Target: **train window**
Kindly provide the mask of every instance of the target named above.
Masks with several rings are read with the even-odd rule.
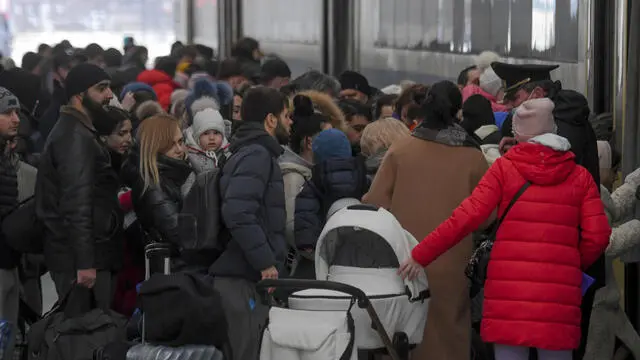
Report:
[[[575,62],[578,60],[578,0],[437,0],[432,1],[416,0],[401,0],[389,1],[379,0],[378,13],[379,24],[374,42],[377,48],[409,49],[459,53],[475,53],[486,50],[493,50],[504,56]]]
[[[195,8],[193,20],[194,22],[194,42],[217,48],[218,46],[218,13],[216,0],[199,0],[195,2]]]
[[[319,44],[321,37],[321,17],[317,14],[322,14],[322,0],[304,1],[276,0],[243,0],[243,30],[245,34],[261,41],[283,43]]]

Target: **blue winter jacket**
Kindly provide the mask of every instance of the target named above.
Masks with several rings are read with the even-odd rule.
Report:
[[[370,184],[366,175],[366,168],[362,157],[353,157],[346,159],[330,159],[314,166],[311,180],[306,182],[302,190],[296,198],[294,228],[296,246],[300,249],[307,249],[314,248],[319,236],[326,221],[326,213],[335,201],[345,198],[353,198],[360,199],[368,190]]]
[[[246,122],[238,128],[229,148],[232,154],[223,168],[220,180],[221,202],[221,212],[224,223],[230,234],[230,240],[222,254],[208,270],[214,276],[237,277],[258,282],[261,278],[261,271],[274,265],[282,273],[287,250],[285,235],[286,216],[283,179],[277,160],[283,150],[276,140],[264,130],[263,124]]]

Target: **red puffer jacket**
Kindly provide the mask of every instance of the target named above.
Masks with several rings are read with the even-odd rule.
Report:
[[[159,104],[160,104],[166,112],[169,108],[171,104],[171,95],[173,91],[181,87],[166,73],[159,70],[154,69],[152,70],[146,70],[140,73],[137,78],[137,81],[147,84],[152,87],[157,95]]]
[[[582,271],[591,265],[602,253],[608,244],[610,229],[596,185],[588,171],[581,166],[576,165],[567,140],[556,135],[547,134],[534,138],[537,143],[521,143],[495,162],[472,193],[453,213],[450,218],[424,239],[413,251],[412,257],[424,267],[480,226],[496,207],[500,217],[511,199],[527,180],[532,184],[517,201],[507,215],[497,234],[488,267],[481,334],[485,342],[517,346],[535,347],[550,350],[570,350],[578,347],[580,336]]]

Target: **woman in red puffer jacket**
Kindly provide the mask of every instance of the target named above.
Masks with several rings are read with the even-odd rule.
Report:
[[[175,60],[169,57],[165,57],[157,60],[156,68],[152,70],[146,70],[140,73],[137,78],[137,81],[144,83],[152,87],[154,91],[157,95],[158,101],[164,110],[167,112],[171,103],[171,95],[173,91],[180,88],[180,85],[175,82],[174,80],[177,64]]]
[[[498,230],[490,258],[485,286],[481,334],[484,342],[495,343],[496,360],[528,359],[528,347],[538,348],[539,359],[572,359],[572,349],[578,348],[580,337],[582,272],[600,256],[607,246],[611,232],[595,182],[587,170],[575,163],[568,140],[555,134],[556,126],[552,113],[554,106],[549,99],[534,99],[523,103],[513,117],[513,129],[519,144],[494,163],[470,196],[454,211],[450,218],[424,239],[412,252],[412,258],[404,262],[399,270],[404,277],[412,277],[482,224],[496,208],[500,217],[516,193],[527,181],[531,184],[514,204]]]

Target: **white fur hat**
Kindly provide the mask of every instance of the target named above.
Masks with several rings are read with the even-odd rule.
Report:
[[[503,82],[501,78],[499,78],[492,68],[488,66],[481,75],[479,79],[479,84],[481,89],[495,97],[503,87]]]
[[[484,51],[478,55],[474,57],[474,64],[479,69],[483,71],[486,69],[490,68],[492,63],[495,62],[500,61],[500,56],[496,53],[492,51]]]
[[[513,132],[520,138],[519,141],[526,141],[531,138],[540,135],[548,133],[556,133],[557,127],[553,114],[554,107],[554,103],[547,98],[540,98],[526,101],[521,104],[517,109],[513,117]]]

